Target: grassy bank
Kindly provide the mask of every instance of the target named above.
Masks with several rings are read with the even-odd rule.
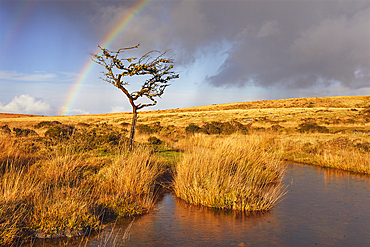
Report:
[[[368,141],[369,137],[362,135],[330,134],[302,134],[296,135],[280,136],[276,137],[276,143],[284,152],[283,158],[288,161],[301,163],[323,167],[338,169],[360,174],[370,174],[370,142]]]
[[[1,153],[0,196],[0,245],[6,245],[15,244],[15,241],[23,241],[31,237],[56,237],[84,235],[100,228],[104,219],[110,217],[123,217],[145,213],[150,209],[153,203],[157,179],[164,173],[164,166],[149,148],[138,147],[135,152],[129,154],[125,152],[115,154],[103,155],[98,150],[82,151],[75,148],[74,143],[78,141],[72,138],[67,141],[45,146],[41,140],[33,140],[24,138],[16,140],[11,139],[7,136],[0,136]],[[25,146],[33,146],[32,141],[40,145],[36,152],[31,154],[25,150]],[[29,156],[33,156],[32,160]]]

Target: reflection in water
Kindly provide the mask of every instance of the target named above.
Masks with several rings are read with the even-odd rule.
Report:
[[[315,245],[324,246],[370,246],[370,176],[351,175],[347,173],[301,165],[288,165],[284,181],[287,187],[287,193],[284,199],[274,208],[270,211],[265,213],[255,213],[248,215],[205,208],[187,204],[168,193],[163,196],[156,209],[151,213],[135,219],[130,232],[130,238],[124,242],[122,238],[125,230],[130,221],[126,220],[116,225],[111,239],[126,246],[266,246],[311,246]],[[111,228],[107,228],[100,237],[96,237],[88,242],[86,246],[102,246],[102,236],[107,237],[111,232]],[[111,241],[107,246],[113,245]]]

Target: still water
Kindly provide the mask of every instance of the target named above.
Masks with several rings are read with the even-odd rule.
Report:
[[[164,194],[153,212],[135,219],[130,229],[128,238],[122,236],[130,221],[118,222],[114,227],[113,232],[111,227],[107,227],[100,235],[90,239],[87,243],[83,240],[75,246],[109,246],[113,245],[120,246],[249,246],[370,246],[370,177],[349,174],[342,172],[301,165],[288,165],[284,180],[286,187],[287,193],[277,206],[266,213],[256,213],[248,215],[209,209],[186,204],[169,193]],[[49,245],[44,242],[42,246]]]

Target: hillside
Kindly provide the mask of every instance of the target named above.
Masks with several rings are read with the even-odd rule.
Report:
[[[202,106],[177,109],[139,112],[138,125],[151,124],[158,122],[164,126],[173,125],[179,127],[185,127],[191,123],[200,125],[206,122],[218,121],[223,122],[236,120],[243,124],[251,124],[257,128],[269,128],[273,125],[279,125],[285,128],[294,128],[303,121],[310,120],[329,127],[341,129],[345,128],[354,129],[370,130],[369,120],[369,116],[364,113],[366,108],[370,108],[370,96],[343,96],[345,97],[304,98],[277,100],[256,101]],[[131,122],[131,112],[126,113],[122,113],[91,115],[50,117],[44,116],[12,114],[0,114],[0,126],[8,125],[10,129],[14,128],[31,127],[42,121],[57,121],[67,124],[98,124],[105,123],[121,127],[128,128]]]

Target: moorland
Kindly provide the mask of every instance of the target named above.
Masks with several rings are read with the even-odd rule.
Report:
[[[136,130],[134,152],[128,152],[127,140],[131,119],[131,113],[52,117],[32,115],[0,114],[0,245],[18,244],[36,237],[46,238],[51,237],[77,236],[101,229],[107,221],[120,217],[127,217],[149,212],[159,190],[164,188],[173,192],[178,197],[189,203],[228,210],[247,211],[266,211],[272,208],[285,193],[281,184],[286,162],[300,163],[343,170],[353,173],[370,174],[370,96],[348,96],[344,97],[305,98],[234,103],[165,110],[140,112]]]

